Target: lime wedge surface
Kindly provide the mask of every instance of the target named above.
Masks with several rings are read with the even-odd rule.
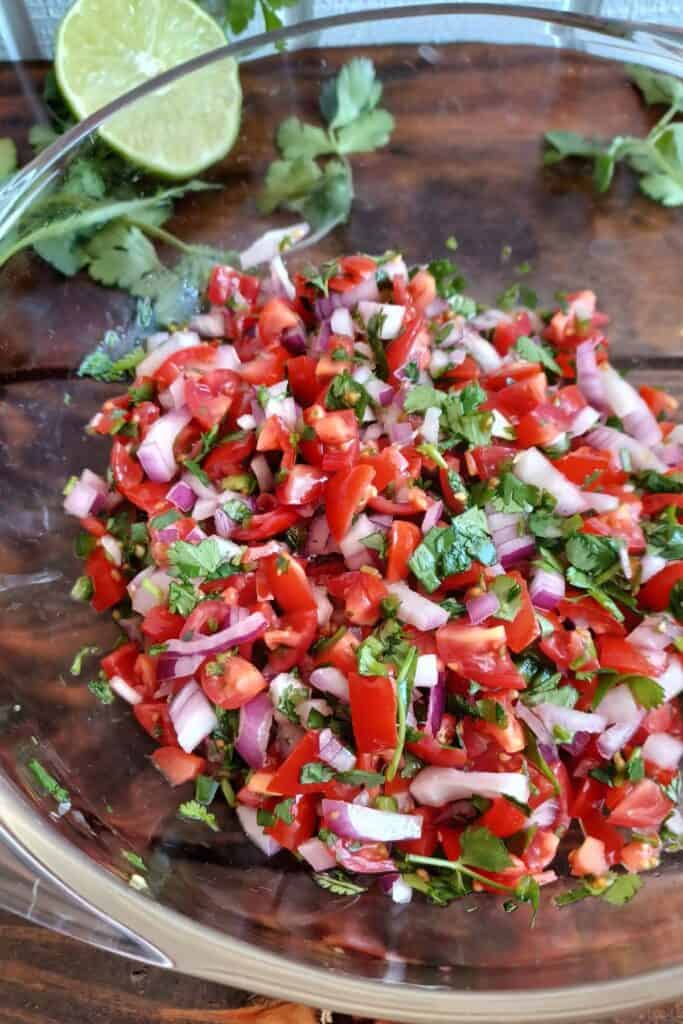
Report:
[[[226,43],[223,32],[217,23],[191,0],[77,0],[62,22],[57,39],[55,68],[60,88],[76,116],[84,118],[121,95],[166,70]],[[183,178],[195,175],[225,155],[233,145],[240,125],[241,95],[237,64],[233,58],[227,58],[161,89],[115,115],[100,130],[101,137],[132,162],[164,177]]]

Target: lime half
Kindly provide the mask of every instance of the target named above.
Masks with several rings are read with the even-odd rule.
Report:
[[[220,26],[191,0],[77,0],[62,22],[57,39],[55,67],[59,85],[70,107],[79,118],[84,118],[121,95],[170,68],[226,43]],[[169,178],[185,178],[196,174],[224,156],[234,144],[240,123],[241,95],[237,64],[233,58],[226,58],[159,90],[113,116],[100,131],[101,136],[125,157],[145,169]]]

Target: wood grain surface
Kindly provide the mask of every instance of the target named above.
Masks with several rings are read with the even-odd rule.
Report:
[[[384,52],[378,64],[398,126],[390,152],[356,161],[357,204],[352,224],[337,231],[332,243],[336,250],[362,249],[371,236],[379,249],[406,240],[413,260],[427,258],[449,233],[458,234],[465,268],[478,273],[479,294],[493,296],[506,270],[500,266],[501,245],[512,244],[515,262],[542,259],[545,290],[568,285],[568,268],[585,283],[597,282],[620,326],[619,361],[638,364],[639,380],[666,386],[683,398],[683,374],[677,376],[683,315],[680,274],[683,241],[680,216],[644,200],[629,173],[619,173],[611,195],[596,199],[588,176],[571,167],[544,171],[539,160],[539,138],[548,127],[581,130],[592,120],[596,134],[644,133],[652,119],[618,71],[603,64],[579,61],[569,74],[560,57],[548,69],[539,53],[517,48],[498,94],[489,91],[492,55],[485,47],[462,47],[424,78],[421,93],[401,86],[412,74],[406,52]],[[77,1024],[96,1020],[105,1024],[237,1024],[314,1024],[320,1015],[282,1004],[259,1010],[246,993],[132,963],[0,913],[0,1024]],[[0,277],[0,376],[5,380],[3,415],[5,427],[20,422],[29,383],[45,377],[64,378],[107,327],[126,322],[129,306],[123,295],[101,309],[101,293],[87,281],[66,281],[23,256]],[[246,129],[229,162],[215,174],[231,187],[221,194],[222,216],[216,219],[214,202],[195,199],[185,205],[175,227],[196,239],[223,243],[222,226],[229,220],[239,242],[248,239],[254,186],[273,157],[272,130],[291,109],[291,82],[273,90],[268,63],[244,72]],[[24,159],[29,156],[26,135],[34,106],[11,69],[0,67],[0,135],[12,134]],[[312,119],[319,82],[319,56],[295,55],[290,59],[305,84],[297,98],[297,112]],[[455,128],[463,158],[446,164],[441,123],[448,109],[462,115]],[[634,1017],[640,1024],[683,1023],[683,1002]],[[45,324],[45,306],[35,300],[40,288],[65,314]],[[27,67],[30,82],[38,87],[45,68]],[[498,105],[511,109],[501,140]],[[400,162],[388,190],[386,159]],[[350,1018],[333,1014],[333,1024],[350,1024]],[[417,230],[414,204],[425,213]],[[515,121],[513,109],[526,113]],[[46,344],[35,345],[42,331]],[[648,366],[641,366],[647,348]]]

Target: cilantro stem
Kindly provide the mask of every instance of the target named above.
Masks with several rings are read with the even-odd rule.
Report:
[[[390,781],[394,779],[398,768],[405,744],[406,732],[406,713],[412,691],[418,656],[417,648],[411,647],[403,662],[396,681],[398,725],[398,732],[396,748],[386,773],[386,778]]]
[[[410,863],[428,866],[437,867],[449,870],[458,871],[488,886],[507,892],[513,892],[515,887],[500,883],[478,873],[466,865],[460,860],[452,861],[448,861],[444,859],[420,855],[408,854],[405,859]]]
[[[188,255],[195,255],[197,247],[193,245],[186,243],[176,236],[160,227],[135,218],[126,216],[122,218],[129,226],[138,228],[145,234],[179,250]]]

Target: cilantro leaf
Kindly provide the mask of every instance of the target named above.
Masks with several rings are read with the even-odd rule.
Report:
[[[97,677],[88,683],[88,689],[101,703],[106,705],[114,703],[115,697],[107,678],[104,673],[100,673]]]
[[[342,128],[357,120],[360,116],[375,109],[381,96],[382,86],[376,79],[373,62],[367,58],[354,58],[343,66],[336,78],[325,83],[321,91],[320,104],[322,114],[332,129]]]
[[[683,494],[683,473],[678,472],[674,472],[670,474],[665,474],[652,470],[646,470],[635,474],[637,485],[641,488],[652,493],[662,493]]]
[[[621,906],[628,902],[635,896],[642,886],[642,879],[636,874],[625,874],[619,876],[601,896],[607,902],[616,906]]]
[[[168,556],[171,565],[185,581],[195,579],[207,579],[220,572],[219,578],[225,575],[230,575],[241,570],[224,553],[223,547],[214,536],[203,540],[196,544],[192,544],[185,541],[176,541],[168,548]]]
[[[337,145],[339,154],[348,154],[372,151],[388,144],[395,125],[393,116],[387,111],[383,109],[377,109],[362,114],[352,122],[339,130],[337,138]]]
[[[182,582],[175,580],[171,580],[168,592],[168,607],[171,612],[187,617],[194,609],[199,602],[199,596],[196,592],[194,586],[189,582]]]
[[[603,144],[579,135],[573,132],[552,131],[545,134],[545,140],[547,144],[547,148],[544,154],[543,162],[548,166],[571,156],[575,156],[591,158],[598,156],[603,152]]]
[[[489,533],[486,517],[481,509],[472,508],[453,518],[450,528],[434,527],[426,535],[409,560],[411,571],[429,592],[436,590],[444,577],[468,570],[475,559],[485,565],[492,565],[496,560],[496,551]]]
[[[381,558],[385,558],[387,550],[387,538],[384,532],[378,530],[359,539],[361,544],[369,549],[377,551]]]
[[[683,559],[683,525],[678,522],[675,508],[670,506],[662,516],[652,521],[643,523],[643,527],[647,536],[649,552],[669,560],[676,560]]]
[[[215,815],[207,810],[207,808],[196,800],[191,800],[181,804],[178,810],[178,814],[186,820],[200,822],[206,824],[213,832],[218,832],[219,828],[216,821]]]
[[[89,259],[88,270],[93,279],[107,286],[115,286],[136,294],[139,283],[146,275],[160,270],[162,266],[152,243],[138,227],[130,227],[120,220],[108,225],[97,233],[84,249]]]
[[[618,542],[608,537],[579,533],[570,537],[565,546],[565,551],[570,564],[580,570],[589,574],[601,573],[615,564],[619,559],[619,547]]]
[[[335,152],[335,146],[323,129],[303,122],[297,117],[289,117],[282,122],[277,131],[277,144],[285,160],[291,161],[299,158],[312,159],[318,156]]]
[[[496,618],[511,622],[516,618],[521,606],[521,586],[512,576],[501,575],[492,579],[489,589],[498,597],[499,607],[494,614]]]
[[[362,424],[365,412],[372,403],[370,396],[364,386],[355,380],[346,370],[332,378],[325,400],[325,407],[330,410],[352,409]]]
[[[417,385],[409,390],[404,402],[404,411],[409,414],[414,413],[423,413],[428,409],[433,407],[440,408],[443,404],[446,398],[445,394],[427,385]]]
[[[669,602],[668,606],[671,613],[679,622],[683,622],[683,580],[678,579],[674,584],[671,589],[669,596]]]
[[[259,201],[260,208],[268,214],[281,205],[298,210],[314,186],[322,176],[322,172],[314,160],[309,157],[300,156],[294,159],[278,160],[271,163],[267,173],[263,192]]]
[[[125,380],[145,357],[146,353],[142,347],[137,347],[116,359],[112,359],[108,351],[119,340],[117,335],[113,332],[108,332],[100,346],[83,359],[77,371],[78,377],[90,377],[99,381],[114,382]]]
[[[527,336],[520,336],[517,340],[515,347],[518,354],[524,359],[530,362],[537,362],[558,375],[562,374],[561,368],[557,363],[549,346],[534,340]]]
[[[32,759],[28,762],[27,767],[43,790],[48,794],[53,797],[58,804],[66,804],[70,803],[70,796],[67,790],[62,787],[59,783],[43,766],[37,759]]]
[[[321,762],[310,762],[302,766],[299,776],[299,783],[305,784],[325,783],[335,778],[335,769],[328,765]]]
[[[73,659],[70,669],[71,675],[78,676],[81,674],[83,667],[83,662],[85,658],[95,655],[100,653],[100,648],[95,645],[84,645],[76,654]]]
[[[347,896],[353,896],[361,894],[367,891],[367,887],[361,885],[353,881],[340,868],[325,872],[316,872],[311,875],[312,879],[322,888],[336,895]]]
[[[642,66],[629,64],[625,68],[626,72],[631,80],[637,85],[648,105],[659,104],[667,104],[674,105],[679,109],[683,109],[683,83],[673,77]]]
[[[620,678],[619,682],[627,685],[631,691],[634,700],[643,708],[647,710],[659,707],[663,702],[665,698],[665,692],[662,686],[656,681],[648,677],[637,675],[628,675]]]
[[[531,510],[540,505],[546,496],[541,490],[533,485],[526,484],[510,471],[505,469],[499,473],[500,480],[495,493],[490,500],[494,510],[498,512],[517,512],[528,514]]]

